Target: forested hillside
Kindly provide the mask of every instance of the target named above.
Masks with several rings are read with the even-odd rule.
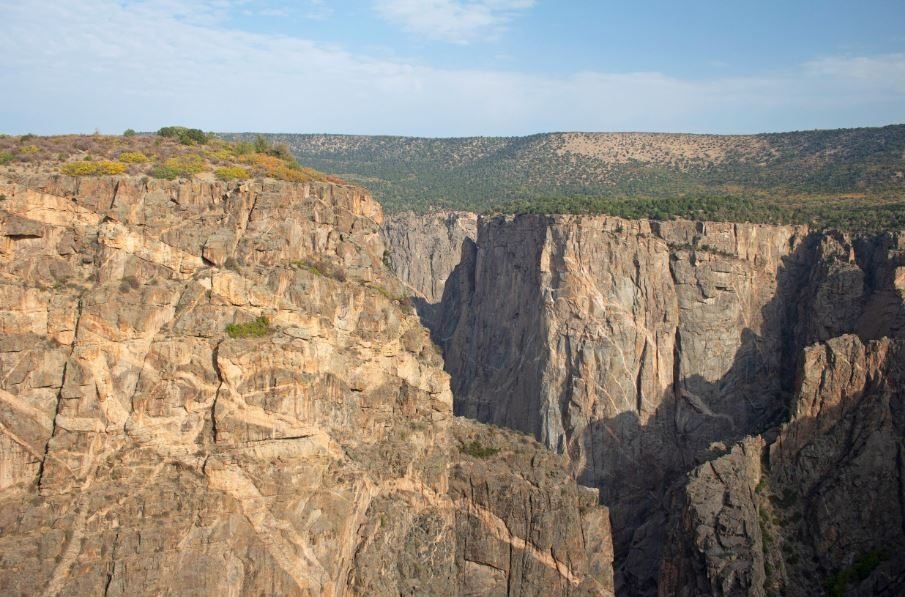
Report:
[[[668,217],[678,215],[764,221],[798,221],[858,228],[905,225],[905,124],[876,128],[842,129],[739,136],[632,133],[552,133],[521,137],[486,137],[435,139],[405,137],[271,134],[270,141],[286,143],[301,162],[368,187],[388,211],[446,208],[486,212],[602,212],[631,216]],[[254,137],[245,133],[226,137]]]

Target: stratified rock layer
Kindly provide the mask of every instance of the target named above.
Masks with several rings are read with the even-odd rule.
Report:
[[[597,505],[596,493],[571,484],[560,460],[527,437],[452,418],[449,380],[423,326],[402,300],[403,286],[384,270],[380,207],[362,189],[324,184],[161,182],[126,178],[76,179],[55,177],[0,184],[0,590],[4,594],[311,594],[607,594],[613,591],[608,513]],[[267,331],[259,337],[239,324],[266,317]]]

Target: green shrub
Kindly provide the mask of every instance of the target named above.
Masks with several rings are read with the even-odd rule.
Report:
[[[174,180],[180,176],[180,171],[176,169],[160,165],[152,168],[149,174],[151,177],[168,180]]]
[[[857,560],[850,566],[841,570],[826,581],[825,585],[827,593],[830,597],[842,597],[846,592],[849,585],[854,582],[861,582],[867,579],[881,563],[889,558],[889,554],[883,550],[873,550]]]
[[[4,165],[14,160],[16,156],[10,152],[0,152],[0,165]]]
[[[262,337],[269,333],[269,319],[263,315],[250,322],[238,324],[230,324],[226,326],[226,332],[232,338]]]
[[[123,174],[127,167],[123,164],[106,160],[99,161],[92,161],[72,162],[64,164],[61,168],[61,173],[71,176],[97,176]]]
[[[220,180],[233,180],[240,179],[242,180],[250,178],[248,171],[244,168],[237,166],[233,166],[229,167],[224,167],[216,169],[215,174]]]
[[[460,451],[465,454],[475,458],[484,459],[489,458],[500,451],[497,449],[483,446],[478,440],[472,440],[472,441],[461,446]]]
[[[252,143],[245,141],[240,141],[235,144],[234,149],[234,153],[237,155],[245,155],[249,154],[254,153],[255,149],[254,145]]]
[[[406,303],[409,297],[404,294],[395,294],[389,290],[382,286],[376,284],[372,286],[379,294],[391,301]]]
[[[126,137],[132,137],[137,135],[136,131],[130,128],[129,128],[124,131],[123,136]]]
[[[36,135],[29,133],[21,136],[20,137],[18,142],[23,143],[33,139],[37,136]]]
[[[785,489],[782,497],[775,496],[771,497],[771,500],[774,504],[783,509],[787,509],[797,503],[798,499],[798,494],[793,490]]]
[[[346,282],[346,275],[343,269],[328,262],[311,258],[292,262],[293,265],[316,275],[324,277],[329,277],[341,282]]]
[[[296,165],[296,161],[289,149],[288,145],[282,143],[278,144],[275,144],[266,151],[267,154],[278,158],[291,164]]]
[[[135,151],[133,152],[124,152],[120,154],[118,158],[120,162],[131,164],[136,164],[148,162],[149,158],[145,154],[139,151]]]
[[[21,155],[33,155],[39,153],[40,149],[35,144],[30,144],[22,147],[18,150]]]
[[[200,144],[205,144],[212,138],[199,129],[194,129],[178,126],[171,126],[169,127],[163,127],[157,132],[160,137],[174,138],[184,145]]]
[[[208,157],[219,160],[228,161],[232,161],[235,157],[233,149],[229,147],[223,147],[215,149],[204,152]]]

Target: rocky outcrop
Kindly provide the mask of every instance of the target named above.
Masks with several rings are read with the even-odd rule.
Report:
[[[784,593],[795,595],[900,595],[905,589],[905,475],[902,468],[905,432],[905,395],[902,390],[905,358],[899,341],[885,339],[864,343],[855,335],[844,335],[806,349],[792,417],[766,449],[764,438],[750,438],[735,446],[729,454],[697,468],[679,495],[658,588],[661,595],[760,595]]]
[[[905,263],[905,239],[893,234],[853,239],[839,234],[813,233],[802,227],[683,221],[633,221],[604,216],[520,216],[478,220],[477,246],[463,249],[462,262],[447,282],[434,338],[441,344],[452,379],[456,414],[525,431],[566,456],[576,478],[600,489],[603,503],[611,507],[621,588],[630,594],[655,592],[669,515],[669,488],[680,486],[685,473],[725,453],[725,446],[773,427],[785,418],[805,345],[853,331],[867,339],[896,334],[903,328],[901,271]]]
[[[446,212],[435,212],[421,215],[408,212],[387,215],[380,230],[387,245],[386,261],[391,270],[420,297],[430,304],[440,303],[447,279],[459,263],[463,244],[474,241],[477,233],[477,217],[474,213],[450,211]]]
[[[0,562],[0,592],[11,595],[40,594],[608,594],[613,587],[607,510],[598,507],[596,493],[571,484],[560,458],[543,450],[533,439],[453,418],[449,379],[425,329],[405,301],[403,285],[384,270],[380,207],[362,189],[328,184],[165,182],[130,178],[80,179],[49,177],[0,184]]]
[[[758,523],[758,503],[754,495],[761,485],[761,459],[763,440],[759,438],[748,438],[734,446],[728,454],[702,465],[690,473],[674,508],[674,523],[665,552],[658,583],[658,595],[665,596],[718,595],[765,595],[764,535]]]

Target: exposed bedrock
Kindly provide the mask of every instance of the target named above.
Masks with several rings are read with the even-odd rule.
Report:
[[[131,178],[79,179],[48,177],[0,183],[0,592],[4,595],[104,594],[243,595],[587,595],[612,594],[613,580],[609,517],[595,490],[574,484],[563,460],[526,435],[453,417],[449,378],[424,326],[402,297],[405,287],[384,268],[380,206],[361,188],[325,184],[168,182]]]
[[[381,233],[388,247],[386,262],[395,274],[429,303],[438,303],[442,297],[446,280],[459,263],[462,244],[468,239],[474,240],[477,233],[477,217],[474,213],[450,211],[419,215],[407,212],[386,216],[381,227]]]
[[[612,514],[620,588],[628,594],[655,592],[672,500],[670,490],[682,487],[685,473],[727,452],[735,441],[770,430],[788,418],[806,345],[851,332],[866,340],[895,335],[905,327],[901,296],[905,285],[905,240],[894,234],[854,238],[836,233],[812,233],[803,227],[724,223],[631,221],[607,216],[523,216],[479,219],[475,244],[466,239],[460,244],[460,264],[446,280],[439,318],[429,321],[452,378],[456,414],[525,431],[566,456],[576,478],[597,488]]]
[[[900,340],[881,339],[864,343],[855,335],[845,335],[806,348],[791,418],[765,450],[763,437],[747,438],[728,453],[693,470],[685,487],[675,493],[675,505],[660,575],[659,594],[665,595],[901,595],[905,590],[905,477],[903,466],[905,427],[905,354]]]

